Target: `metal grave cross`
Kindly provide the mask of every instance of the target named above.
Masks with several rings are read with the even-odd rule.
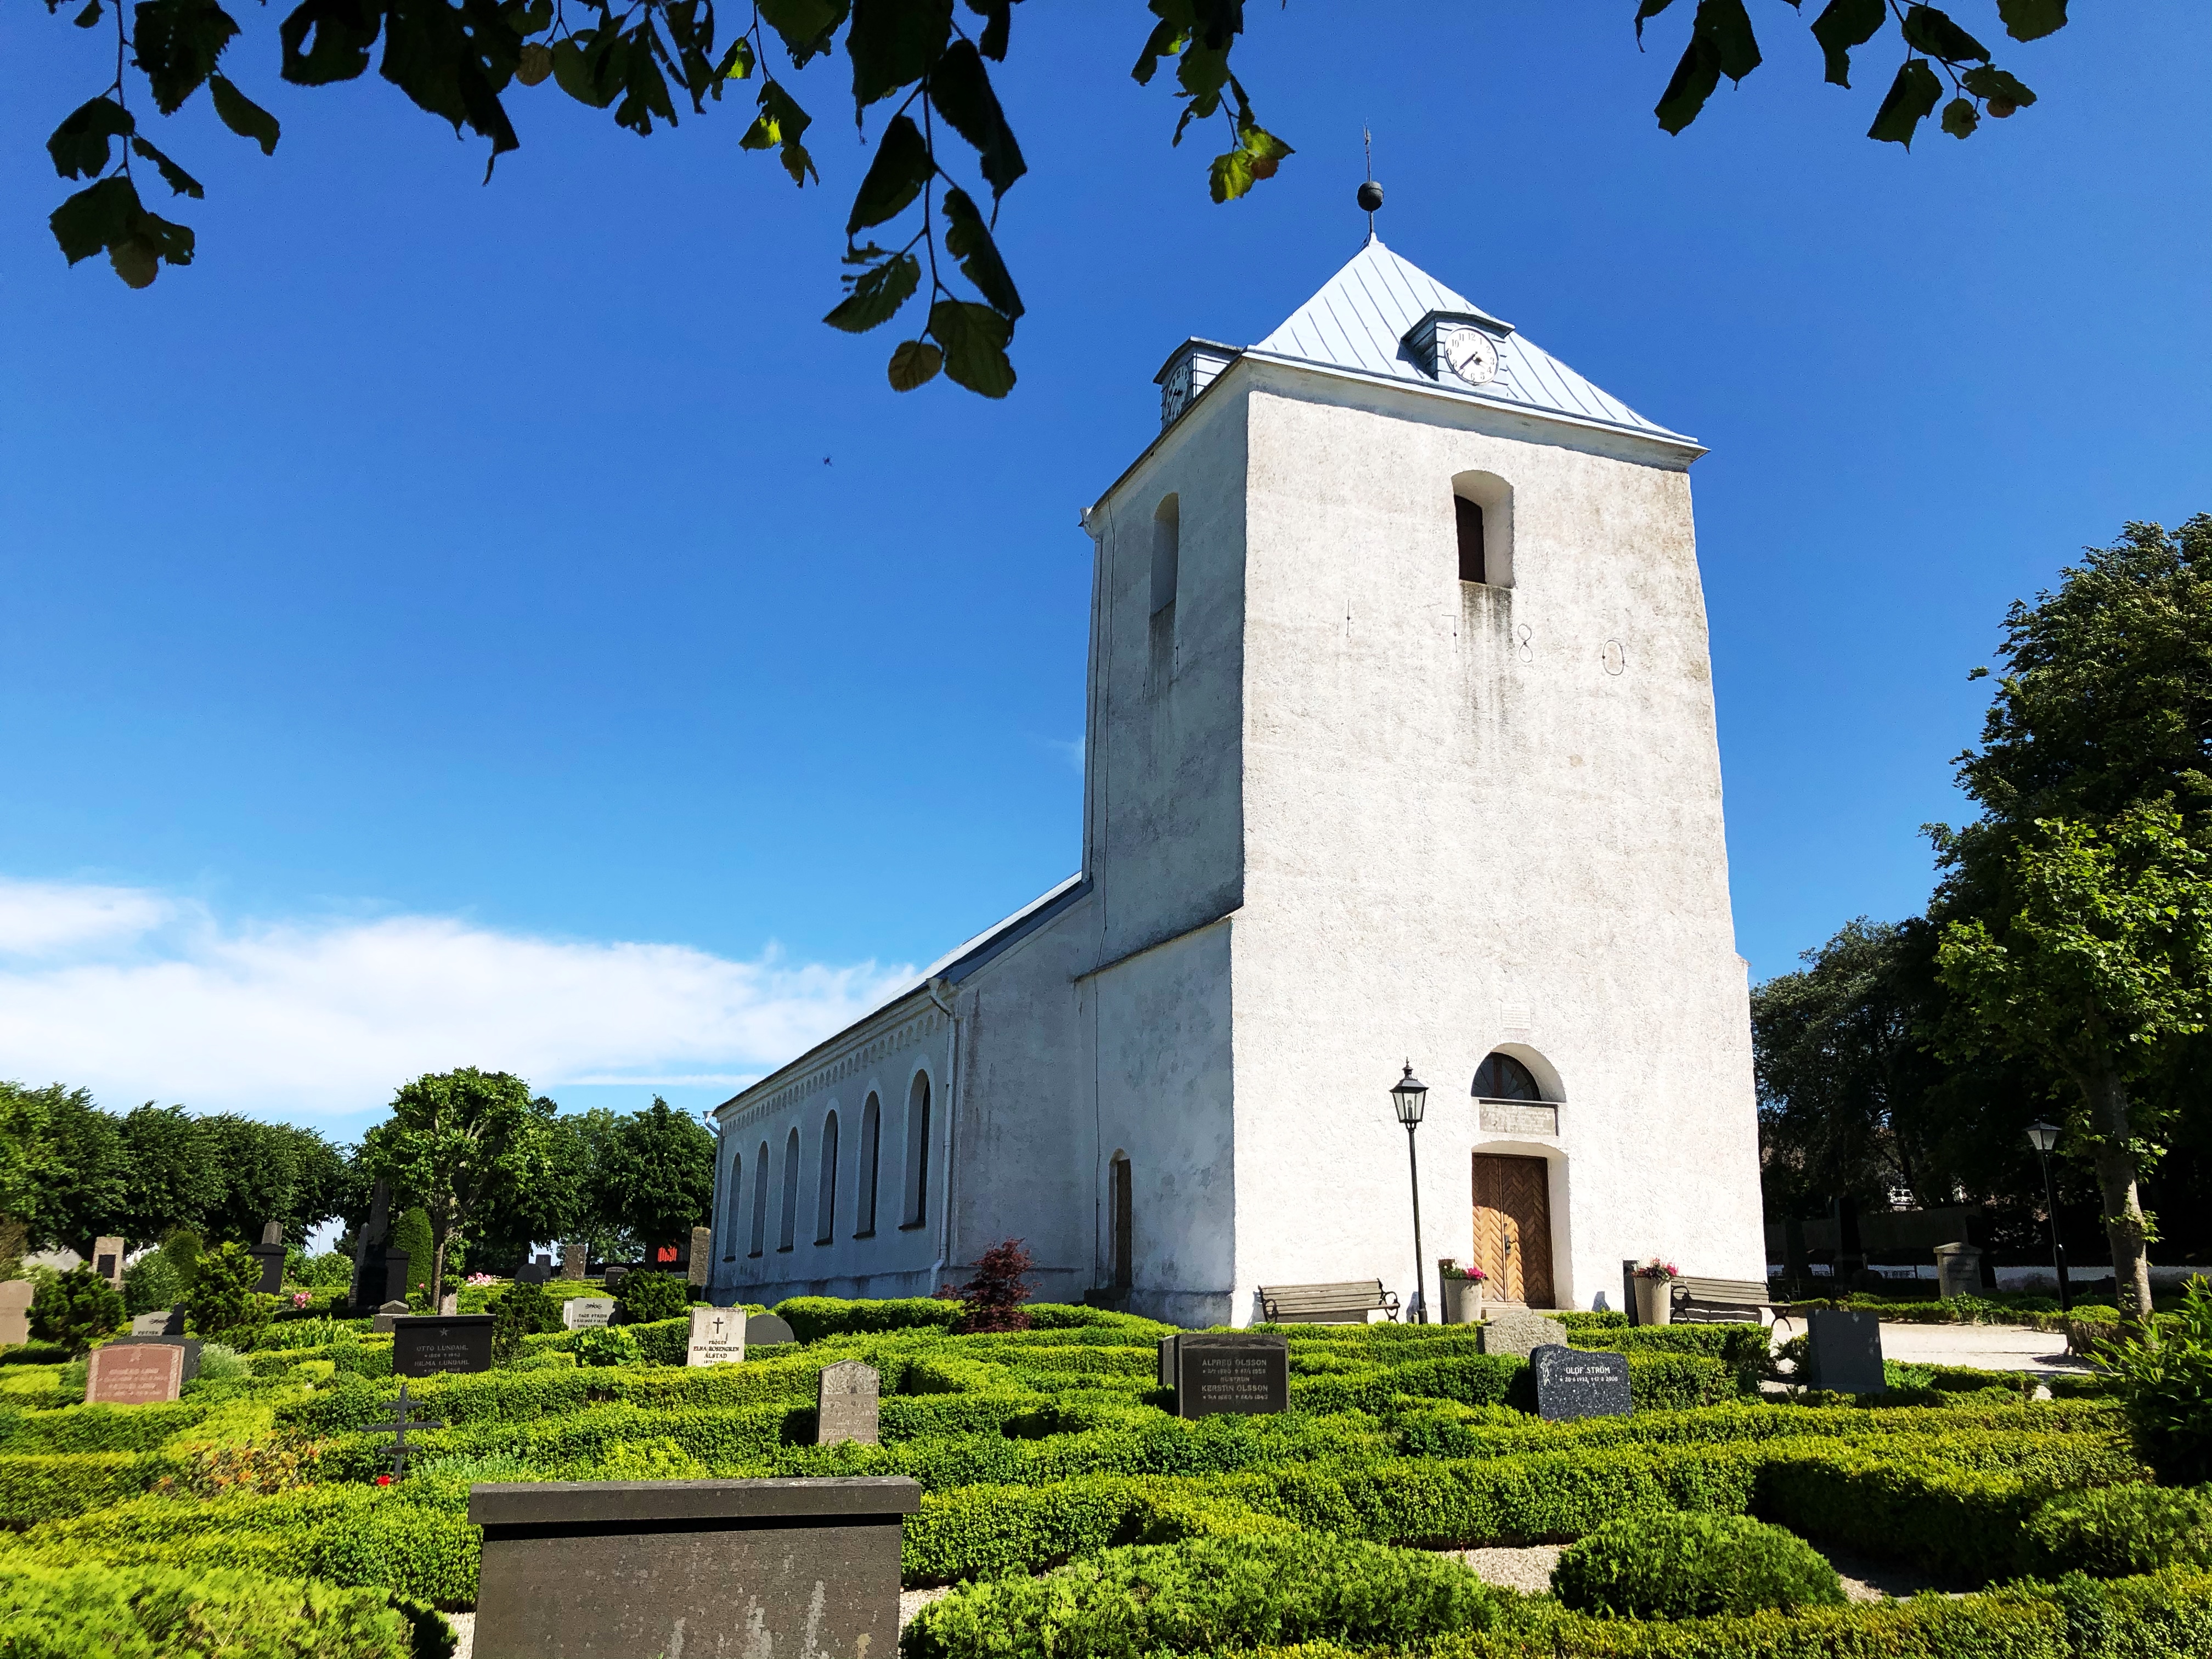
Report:
[[[404,1474],[406,1460],[421,1448],[408,1444],[406,1436],[409,1429],[427,1430],[447,1426],[443,1422],[410,1417],[410,1407],[418,1402],[410,1401],[404,1381],[393,1406],[391,1421],[365,1425],[363,1432],[394,1434],[394,1442],[386,1454],[392,1465],[392,1478],[395,1481]]]

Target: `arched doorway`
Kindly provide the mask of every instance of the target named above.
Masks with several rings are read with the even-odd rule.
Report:
[[[1473,1156],[1473,1263],[1486,1273],[1485,1298],[1524,1304],[1532,1309],[1556,1306],[1552,1241],[1549,1164],[1542,1157],[1476,1152]]]

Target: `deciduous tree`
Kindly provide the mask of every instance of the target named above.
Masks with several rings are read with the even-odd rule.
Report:
[[[422,1207],[429,1219],[433,1256],[429,1284],[433,1307],[443,1292],[443,1261],[447,1241],[489,1206],[512,1201],[532,1167],[543,1126],[526,1083],[509,1074],[465,1067],[445,1073],[427,1074],[403,1086],[395,1096],[391,1117],[364,1137],[364,1152],[369,1166],[389,1177],[404,1200]]]
[[[647,1109],[615,1121],[595,1146],[596,1159],[591,1179],[592,1206],[603,1226],[628,1234],[635,1243],[647,1247],[681,1241],[708,1215],[714,1198],[715,1137],[697,1121],[673,1109],[657,1095]]]

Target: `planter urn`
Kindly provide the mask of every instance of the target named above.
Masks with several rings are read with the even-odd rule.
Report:
[[[1638,1277],[1634,1280],[1638,1323],[1644,1326],[1667,1326],[1671,1324],[1673,1279],[1667,1278]]]

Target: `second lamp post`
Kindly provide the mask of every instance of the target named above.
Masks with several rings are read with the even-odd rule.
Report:
[[[1410,1314],[1413,1322],[1425,1324],[1426,1319],[1415,1133],[1424,1114],[1427,1086],[1414,1078],[1409,1060],[1400,1080],[1390,1091],[1394,1109],[1408,1135],[1409,1169],[1411,1175],[1416,1270],[1414,1292]]]

